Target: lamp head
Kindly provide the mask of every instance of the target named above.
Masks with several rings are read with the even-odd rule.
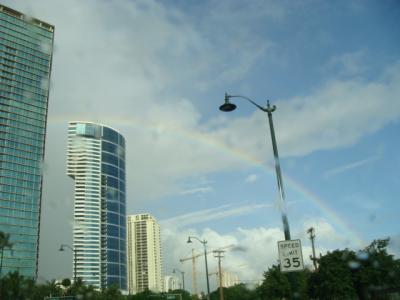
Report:
[[[64,248],[62,244],[59,249],[59,251],[64,251]]]
[[[236,109],[236,105],[232,103],[229,102],[230,97],[226,92],[225,94],[225,100],[224,98],[225,103],[220,106],[219,109],[224,112],[230,112]]]
[[[188,237],[187,243],[192,243],[191,239],[192,238]]]

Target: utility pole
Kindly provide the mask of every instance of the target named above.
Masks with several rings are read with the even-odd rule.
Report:
[[[197,286],[196,269],[196,257],[197,257],[194,252],[194,249],[192,249],[192,282],[193,292],[196,296],[197,294]]]
[[[313,227],[310,227],[306,232],[310,234],[310,238],[312,246],[312,255],[310,255],[310,259],[312,260],[314,267],[314,268],[316,271],[318,267],[317,264],[317,259],[315,253],[315,247],[314,243],[315,237],[315,231]]]
[[[219,283],[220,300],[224,300],[223,287],[223,283],[222,278],[223,280],[223,275],[221,265],[221,259],[224,257],[223,254],[226,251],[220,250],[215,250],[214,252],[213,250],[214,256],[214,257],[218,259],[218,263]]]
[[[196,254],[193,248],[192,250],[192,256],[186,258],[182,258],[179,260],[182,264],[183,263],[186,261],[191,260],[192,262],[192,290],[193,294],[198,295],[197,278],[196,262],[197,258],[204,255],[204,253],[202,253]],[[229,249],[235,247],[234,243],[226,246],[216,249],[216,250]]]

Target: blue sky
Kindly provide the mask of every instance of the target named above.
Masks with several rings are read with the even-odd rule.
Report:
[[[72,120],[96,121],[117,128],[127,139],[128,214],[151,212],[162,224],[165,274],[170,274],[173,268],[180,268],[190,274],[190,264],[179,264],[179,259],[190,254],[192,248],[184,242],[189,234],[208,239],[210,249],[232,244],[244,247],[244,251],[228,251],[224,260],[225,269],[238,274],[242,280],[257,280],[277,259],[277,241],[283,239],[271,145],[266,115],[244,100],[233,98],[239,109],[229,114],[218,111],[225,92],[247,96],[263,106],[268,98],[277,108],[274,117],[292,237],[302,239],[305,262],[309,264],[310,243],[306,235],[307,228],[314,226],[316,233],[317,253],[344,247],[359,249],[377,238],[392,237],[391,252],[400,254],[400,233],[396,214],[400,209],[398,198],[400,183],[399,171],[400,63],[400,5],[397,1],[95,1],[5,1],[4,4],[54,24],[56,29],[47,139],[39,275],[46,279],[70,276],[72,258],[56,251],[59,244],[72,241],[73,185],[65,174],[67,123]],[[215,259],[210,257],[210,267],[215,269]],[[203,272],[200,262],[197,269]]]

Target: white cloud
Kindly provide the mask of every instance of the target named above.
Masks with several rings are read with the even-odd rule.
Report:
[[[169,219],[163,220],[160,223],[164,226],[178,228],[183,228],[192,225],[208,222],[214,220],[221,220],[226,218],[238,216],[248,214],[256,210],[261,209],[272,206],[268,204],[248,204],[240,206],[228,205],[224,205],[219,207],[183,214]]]
[[[325,171],[323,175],[326,178],[346,172],[350,170],[364,166],[369,164],[375,161],[381,157],[377,155],[375,155],[364,159],[349,163],[348,164],[339,166],[329,170]]]
[[[211,192],[213,191],[213,188],[209,186],[204,186],[206,187],[200,187],[187,190],[182,191],[180,194],[183,195],[189,195],[201,193],[201,194]]]
[[[226,246],[233,245],[240,246],[240,252],[234,248],[226,249],[222,263],[224,270],[238,274],[240,279],[250,283],[262,279],[262,274],[270,264],[276,263],[277,255],[276,241],[284,234],[278,229],[266,229],[262,228],[250,229],[239,229],[230,234],[222,234],[210,229],[206,229],[200,233],[193,230],[186,230],[177,232],[166,228],[163,232],[163,243],[164,249],[169,249],[164,252],[164,257],[166,274],[169,274],[168,270],[172,270],[174,264],[180,266],[187,274],[191,274],[192,267],[190,259],[182,264],[178,263],[181,258],[188,258],[192,255],[191,248],[195,249],[195,253],[203,253],[203,246],[195,241],[191,244],[185,244],[189,235],[194,235],[206,240],[209,253],[208,258],[209,272],[217,271],[217,261],[211,253],[213,249],[218,249]],[[200,256],[196,261],[197,276],[198,284],[203,292],[205,288],[204,257]],[[215,277],[210,277],[210,282],[213,291],[217,285]],[[191,287],[191,276],[187,277],[188,287]]]
[[[258,180],[258,176],[255,174],[250,174],[247,178],[246,176],[245,182],[250,183],[252,183]]]
[[[366,72],[368,65],[368,56],[367,51],[363,50],[357,50],[359,51],[349,53],[345,53],[337,56],[332,57],[328,62],[326,66],[326,71],[337,75],[338,74],[342,76],[353,76],[363,74]]]
[[[223,15],[210,9],[206,21],[200,18],[194,20],[183,12],[153,1],[140,2],[122,1],[118,2],[76,1],[44,1],[17,3],[21,10],[27,11],[56,25],[55,49],[49,111],[49,132],[55,127],[59,130],[48,144],[46,156],[51,161],[59,160],[64,151],[57,146],[66,136],[66,129],[57,124],[65,124],[72,119],[87,119],[100,122],[120,130],[127,139],[127,156],[128,196],[138,202],[182,192],[179,181],[189,176],[193,178],[244,164],[217,148],[242,151],[249,156],[264,160],[269,142],[266,132],[265,115],[257,111],[251,117],[239,118],[218,117],[214,120],[205,121],[193,100],[184,98],[186,85],[199,84],[204,87],[233,82],[245,75],[256,60],[254,48],[268,50],[269,41],[264,41],[251,30],[254,25],[248,16],[283,18],[286,12],[277,5],[267,7],[257,2],[249,7],[251,14],[236,10],[236,5],[212,3],[224,7]],[[278,109],[274,117],[281,156],[304,155],[320,149],[329,149],[350,145],[366,134],[380,129],[387,123],[398,119],[400,102],[395,100],[399,92],[399,64],[395,64],[376,82],[364,82],[360,80],[332,81],[316,90],[312,95],[278,102]],[[222,71],[238,75],[225,80],[215,79],[215,73],[223,77]],[[248,26],[229,26],[241,20],[250,22]],[[229,29],[233,39],[226,35],[225,29]],[[230,63],[234,55],[236,64]],[[239,65],[241,72],[235,71]],[[226,43],[235,43],[227,47]]]
[[[165,270],[167,275],[174,267],[178,266],[186,272],[186,274],[191,274],[192,269],[191,260],[188,260],[180,265],[179,260],[182,258],[190,258],[192,254],[191,249],[193,248],[196,254],[203,253],[203,246],[199,243],[195,241],[191,244],[185,244],[189,235],[196,236],[207,241],[208,251],[231,245],[236,245],[236,247],[226,249],[222,263],[225,270],[238,274],[240,279],[248,283],[257,281],[262,279],[263,273],[266,270],[278,261],[278,251],[277,242],[283,239],[284,234],[281,229],[260,227],[256,228],[243,228],[239,227],[227,234],[222,234],[217,231],[208,228],[200,232],[193,229],[182,229],[178,230],[174,227],[170,227],[164,224],[162,233],[163,239]],[[320,219],[315,220],[309,220],[304,226],[303,233],[312,225],[316,230],[316,255],[324,254],[329,250],[339,249],[347,247],[346,242],[326,220]],[[305,263],[308,267],[313,266],[309,257],[312,252],[310,242],[305,234],[300,236],[302,243],[303,258]],[[196,260],[198,283],[205,290],[204,260],[203,255]],[[217,260],[210,254],[208,258],[210,272],[217,269]],[[191,285],[191,278],[190,275],[186,278],[189,288]],[[215,288],[216,282],[212,281],[211,283]]]
[[[351,79],[344,81],[336,80],[330,81],[317,89],[310,95],[276,102],[277,110],[273,115],[280,154],[282,157],[306,155],[318,150],[328,150],[352,145],[365,136],[381,129],[388,124],[399,121],[400,113],[400,102],[398,98],[400,91],[400,61],[387,68],[376,81],[366,81],[359,79]],[[257,110],[250,116],[228,119],[230,120],[220,119],[219,127],[210,133],[216,140],[223,140],[228,147],[245,152],[254,157],[264,161],[266,151],[271,148],[269,139],[265,140],[265,135],[267,134],[265,114]]]

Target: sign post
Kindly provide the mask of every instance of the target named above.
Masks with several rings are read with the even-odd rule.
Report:
[[[279,254],[280,268],[281,272],[293,272],[300,271],[304,269],[303,258],[302,253],[301,242],[298,238],[297,240],[287,240],[278,242],[278,250]]]

